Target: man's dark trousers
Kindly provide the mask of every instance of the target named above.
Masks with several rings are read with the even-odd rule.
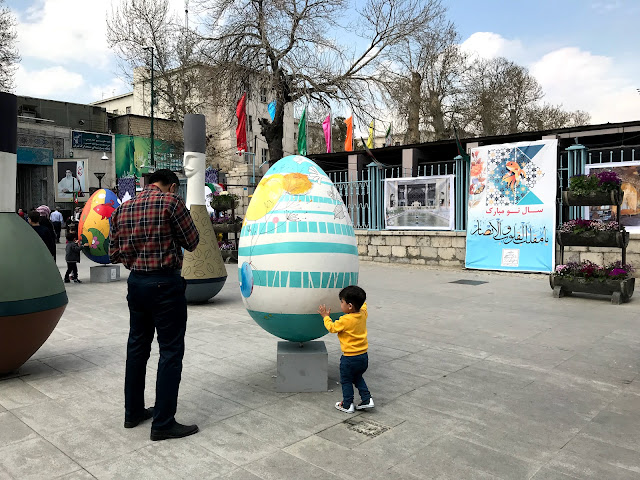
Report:
[[[56,242],[59,243],[61,234],[62,222],[56,221],[55,221],[51,223],[53,225],[56,237]]]
[[[128,292],[127,299],[130,312],[130,329],[127,350],[125,385],[125,419],[135,419],[142,415],[144,408],[144,397],[146,366],[149,357],[155,329],[157,335],[160,356],[158,364],[156,387],[156,399],[152,429],[170,428],[174,424],[184,351],[184,338],[186,329],[187,309],[185,294],[186,282],[180,275],[180,271],[165,271],[159,272],[143,273],[131,272],[128,279]]]

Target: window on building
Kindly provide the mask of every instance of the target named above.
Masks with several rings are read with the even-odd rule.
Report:
[[[248,115],[248,122],[247,129],[250,133],[251,132],[253,131],[252,126],[252,115]]]
[[[119,113],[118,110],[119,109],[114,109],[113,112],[113,114],[117,115]]]
[[[266,87],[261,87],[260,90],[260,100],[262,103],[266,103],[267,101],[267,91]]]
[[[127,106],[126,109],[126,114],[131,114],[131,106]]]
[[[264,163],[268,161],[268,149],[262,148],[261,151],[261,159],[262,163]]]
[[[297,132],[294,132],[293,136],[294,134],[294,140],[297,140]]]

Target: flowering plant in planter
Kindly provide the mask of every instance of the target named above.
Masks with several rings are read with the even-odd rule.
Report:
[[[579,278],[583,278],[587,281],[598,281],[603,282],[607,280],[624,280],[630,276],[634,269],[630,264],[623,264],[620,261],[614,262],[604,266],[600,266],[590,261],[586,260],[581,263],[574,262],[570,262],[566,264],[556,266],[555,275],[563,277],[567,277],[570,279]]]
[[[228,251],[231,250],[235,250],[235,246],[233,242],[227,240],[223,240],[223,241],[218,242],[220,250]]]
[[[234,219],[229,215],[224,215],[218,216],[212,215],[211,218],[212,224],[216,225],[227,224],[233,224],[242,223],[242,220],[243,221],[241,217],[237,217]]]
[[[591,193],[602,192],[609,192],[620,188],[622,181],[616,172],[604,170],[596,173],[591,173],[588,175],[580,175],[574,176],[569,179],[569,191],[574,194],[579,195],[587,195]]]
[[[211,207],[216,210],[221,211],[229,210],[233,208],[233,207],[237,207],[239,198],[236,194],[231,194],[226,191],[221,192],[215,192],[211,198]]]
[[[620,226],[618,222],[612,221],[608,222],[604,222],[592,220],[577,219],[565,222],[557,229],[558,233],[573,233],[575,234],[589,232],[601,232],[624,231],[624,226]]]

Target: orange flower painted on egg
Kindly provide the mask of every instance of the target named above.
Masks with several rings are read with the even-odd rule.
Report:
[[[284,176],[284,187],[285,191],[289,193],[294,195],[299,194],[303,194],[311,189],[312,185],[307,176],[303,174],[299,173],[289,173]]]

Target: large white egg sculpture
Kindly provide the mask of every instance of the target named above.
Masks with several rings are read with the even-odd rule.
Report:
[[[351,219],[339,193],[325,172],[317,165],[306,157],[295,155],[283,158],[271,167],[256,188],[248,208],[240,235],[238,258],[240,290],[244,304],[252,318],[265,330],[280,338],[297,342],[303,342],[319,338],[327,333],[317,309],[321,303],[331,308],[331,317],[335,319],[342,315],[338,293],[345,286],[358,284],[359,266],[357,244]]]

